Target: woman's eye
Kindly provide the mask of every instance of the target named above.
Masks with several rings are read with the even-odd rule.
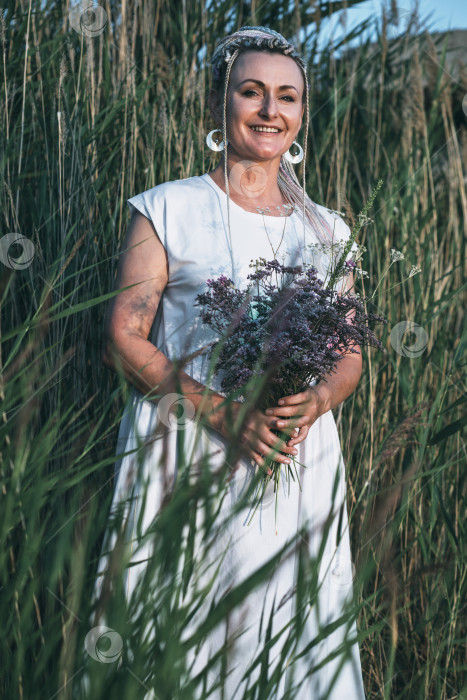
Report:
[[[254,95],[258,95],[257,91],[256,91],[252,89],[247,89],[249,90],[244,91],[243,95],[246,96]],[[285,100],[287,101],[294,102],[295,100],[293,96],[289,95],[284,95],[280,98]]]

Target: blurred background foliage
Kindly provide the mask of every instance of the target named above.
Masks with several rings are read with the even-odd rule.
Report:
[[[371,573],[357,582],[363,674],[368,698],[466,698],[466,561],[465,402],[466,118],[467,68],[453,59],[452,37],[427,33],[414,12],[397,31],[400,13],[396,2],[338,42],[319,43],[327,17],[353,2],[152,0],[103,2],[92,10],[53,0],[5,0],[0,17],[1,65],[1,236],[17,231],[35,244],[34,260],[22,269],[0,263],[1,313],[1,402],[0,440],[1,514],[0,695],[7,698],[71,697],[72,678],[80,669],[80,651],[87,630],[93,577],[111,498],[117,431],[129,385],[101,364],[101,336],[106,297],[111,293],[120,248],[128,222],[126,198],[162,182],[208,172],[218,162],[204,141],[212,126],[207,105],[210,77],[206,61],[220,36],[245,24],[268,25],[296,43],[310,66],[311,117],[307,175],[308,192],[313,200],[344,212],[350,225],[380,177],[385,183],[359,240],[367,249],[362,265],[369,276],[359,283],[359,291],[370,294],[390,263],[390,248],[402,251],[406,258],[392,265],[370,305],[390,321],[381,337],[387,353],[364,352],[364,372],[357,390],[335,413],[348,474],[351,536],[357,571],[372,563]],[[423,331],[407,332],[396,347],[390,330],[405,320],[417,323]],[[113,688],[114,697],[140,697],[122,686]],[[14,260],[22,251],[16,243],[8,251]],[[408,279],[411,264],[423,271]]]

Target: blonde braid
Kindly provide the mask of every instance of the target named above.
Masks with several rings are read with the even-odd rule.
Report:
[[[303,204],[304,244],[305,246],[305,202],[306,190],[305,186],[306,182],[306,161],[308,140],[309,118],[309,90],[308,79],[306,71],[304,71],[305,84],[306,98],[306,110],[304,142],[303,151],[304,149],[303,168]]]
[[[304,150],[302,186],[301,186],[294,169],[288,160],[282,155],[278,175],[278,184],[281,191],[293,204],[299,205],[299,190],[301,190],[301,195],[302,213],[304,225],[304,244],[305,242],[305,221],[309,224],[321,243],[328,244],[333,241],[333,233],[328,223],[317,209],[317,205],[310,199],[306,192],[305,179],[306,181],[306,160],[308,141],[308,134],[310,117],[309,98],[309,85],[306,70],[297,60],[298,65],[302,68],[305,84],[306,97],[305,126],[303,152]]]
[[[228,177],[228,167],[227,148],[228,144],[227,137],[227,122],[226,115],[228,83],[232,66],[239,53],[239,49],[237,48],[229,61],[226,72],[224,84],[223,109],[223,132],[224,150],[223,154],[224,158],[224,175],[227,199],[227,213],[228,229],[230,244],[230,250],[232,266],[232,273],[235,277],[235,270],[233,256],[233,249],[230,224],[230,201]]]
[[[308,215],[306,204],[307,197],[306,192],[306,160],[308,140],[309,118],[309,87],[307,73],[300,65],[304,79],[306,99],[305,116],[305,127],[303,151],[302,191],[302,206],[303,228],[303,241],[305,246],[306,238],[305,234],[306,230],[306,220],[315,228],[317,223]],[[279,167],[278,180],[279,188],[286,199],[294,201],[294,195],[287,186],[287,181],[282,179]],[[286,170],[292,180],[300,187],[300,184],[296,175],[295,171],[292,166],[286,158],[282,155],[280,165]]]

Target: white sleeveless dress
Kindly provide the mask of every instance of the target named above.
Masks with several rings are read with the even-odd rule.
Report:
[[[128,200],[131,212],[134,208],[151,220],[167,252],[169,264],[169,280],[160,302],[150,339],[170,360],[176,359],[203,346],[213,338],[213,332],[199,321],[200,308],[194,305],[196,295],[206,290],[206,280],[224,274],[241,287],[247,284],[251,261],[259,258],[284,260],[290,264],[300,264],[303,251],[303,226],[295,212],[290,216],[266,216],[245,210],[230,200],[231,235],[233,248],[231,257],[227,224],[227,196],[206,172],[201,176],[163,183]],[[225,552],[218,589],[240,582],[273,556],[308,521],[308,545],[311,555],[318,556],[324,526],[331,509],[334,515],[321,562],[319,604],[308,617],[301,642],[303,647],[316,637],[318,625],[330,624],[341,616],[345,600],[352,596],[353,566],[351,560],[345,499],[345,471],[333,413],[329,411],[316,420],[304,441],[298,445],[297,460],[307,468],[297,467],[302,489],[292,480],[289,493],[283,477],[279,497],[276,534],[274,495],[272,485],[250,523],[247,508],[240,512],[223,540],[219,537],[218,552]],[[340,625],[294,664],[293,677],[294,684],[302,680],[292,695],[296,699],[362,700],[364,695],[356,627],[354,622],[351,627]],[[275,570],[269,582],[253,592],[235,615],[235,623],[249,628],[236,640],[224,697],[228,700],[243,698],[246,685],[240,680],[247,666],[262,647],[257,638],[264,605],[263,640],[274,599],[275,607],[273,634],[286,625],[293,615],[297,559],[288,556]],[[117,460],[113,507],[133,493],[131,522],[133,529],[140,516],[143,532],[160,509],[164,486],[160,463],[162,443],[156,440],[145,454],[143,467],[144,477],[149,479],[149,494],[142,514],[132,455]],[[120,425],[117,455],[135,448],[138,440],[154,434],[159,419],[156,404],[148,401],[133,386]],[[185,450],[197,460],[205,450],[211,450],[213,468],[220,467],[225,449],[225,439],[213,431],[203,430],[202,440],[195,440],[195,423],[189,420],[185,426]],[[251,479],[254,467],[249,459],[242,459],[229,484],[222,508],[227,509],[235,503]],[[222,626],[197,653],[193,674],[203,668],[209,658],[224,641]],[[206,384],[208,359],[202,354],[185,366],[184,371],[201,383]],[[335,214],[320,206],[319,211],[330,221],[336,240],[347,240],[350,228]],[[171,476],[177,473],[176,426],[168,434],[165,457]],[[310,670],[346,641],[353,640],[347,657],[338,656],[310,674]],[[144,562],[131,567],[126,579],[126,597],[130,598]],[[269,656],[272,669],[284,637],[280,637]],[[287,670],[281,679],[280,692],[271,697],[282,698],[287,686]],[[107,556],[100,558],[98,573],[104,572]],[[140,548],[132,560],[141,562],[145,554]],[[307,230],[306,244],[318,242]],[[219,391],[218,380],[210,381],[210,387]],[[218,590],[217,600],[224,591]],[[95,591],[99,591],[99,576]]]

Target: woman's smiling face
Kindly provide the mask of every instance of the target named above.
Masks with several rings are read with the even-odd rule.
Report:
[[[235,153],[238,157],[255,161],[266,161],[278,158],[287,151],[295,139],[301,126],[304,109],[303,101],[305,85],[303,74],[297,63],[291,58],[283,54],[262,51],[248,50],[238,56],[233,65],[229,80],[227,100],[227,135],[230,154]]]

